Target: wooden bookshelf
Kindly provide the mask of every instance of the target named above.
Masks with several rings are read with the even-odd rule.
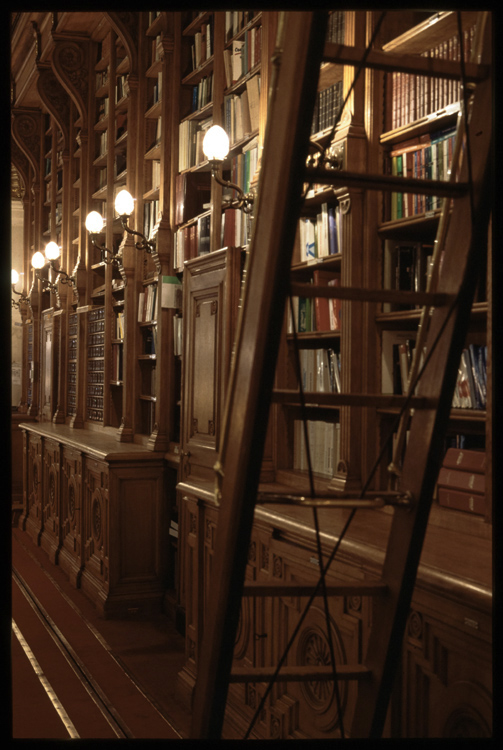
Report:
[[[230,136],[230,152],[222,167],[224,177],[252,192],[260,181],[279,16],[278,11],[174,11],[47,14],[37,61],[34,41],[20,46],[21,30],[13,35],[13,160],[28,185],[24,198],[25,285],[33,304],[22,326],[27,367],[23,368],[25,489],[20,522],[37,545],[44,531],[41,513],[48,513],[49,472],[58,476],[54,534],[44,533],[44,550],[55,558],[59,542],[61,565],[74,585],[80,585],[107,617],[145,606],[169,611],[185,634],[186,657],[177,688],[189,706],[195,682],[218,522],[218,465],[226,392],[246,280],[246,264],[256,207],[250,216],[226,204],[232,193],[214,181],[200,145],[209,125],[221,124]],[[488,723],[490,687],[492,411],[491,393],[492,299],[490,258],[473,307],[466,347],[487,347],[487,402],[477,408],[453,404],[446,443],[486,451],[487,515],[464,513],[433,503],[430,539],[418,577],[400,677],[385,731],[390,736],[453,734],[466,718],[483,734]],[[353,187],[331,188],[307,185],[291,268],[293,282],[333,281],[347,287],[422,288],[441,214],[438,201],[405,210],[406,201]],[[424,153],[440,132],[436,151],[458,119],[457,87],[441,79],[427,94],[422,78],[368,70],[348,96],[354,68],[329,62],[320,68],[310,150],[313,159],[320,145],[333,148],[344,170],[374,174],[398,172],[398,155]],[[402,388],[393,348],[416,340],[421,310],[346,301],[319,320],[319,305],[312,299],[309,328],[297,297],[293,319],[286,308],[275,386],[296,389],[296,346],[307,378],[320,390],[378,394]],[[343,407],[333,408],[317,432],[312,425],[316,491],[361,489],[396,417],[396,409]],[[247,576],[254,580],[314,580],[319,568],[308,512],[275,508],[257,509]],[[313,690],[281,686],[271,697],[256,731],[256,739],[335,737],[338,724],[331,694],[317,704]],[[399,55],[455,57],[455,12],[389,11],[374,47]],[[271,408],[261,476],[262,486],[281,490],[309,486],[298,405],[274,403]],[[281,600],[279,616],[266,599],[256,599],[253,612],[245,607],[235,657],[241,665],[269,664],[285,640],[301,602]],[[376,573],[391,515],[383,510],[376,523],[360,520],[333,575],[349,580]],[[365,650],[371,605],[347,599],[334,604],[331,612],[340,653],[348,657]],[[61,267],[74,276],[78,293],[60,283],[61,307],[32,274],[29,259],[51,239],[62,245]],[[331,11],[327,42],[363,49],[377,21],[378,11]],[[262,688],[230,687],[226,732],[230,738],[241,733]],[[155,244],[153,252],[140,251],[115,214],[114,197],[125,187],[136,201],[128,226]],[[113,527],[104,527],[101,537],[91,522],[112,507],[124,525],[120,542]],[[95,247],[83,225],[90,210],[100,211],[106,222]],[[345,518],[324,514],[324,554]],[[410,250],[410,275],[397,273],[398,248]],[[477,12],[462,12],[467,52]],[[128,540],[132,578],[122,579],[123,541]],[[388,455],[384,457],[372,485],[386,486]],[[122,265],[106,263],[99,245],[119,254]],[[446,707],[444,724],[433,723],[433,703]],[[32,39],[31,13],[22,14],[23,35]],[[355,699],[351,686],[342,701],[349,716]],[[320,620],[317,612],[307,626],[318,633]],[[476,713],[463,713],[475,694]],[[182,295],[167,293],[176,278]],[[26,64],[15,45],[28,49]],[[52,87],[64,96],[51,100]]]

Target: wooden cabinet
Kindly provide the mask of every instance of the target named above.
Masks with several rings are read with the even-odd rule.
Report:
[[[490,736],[492,704],[491,667],[491,574],[486,555],[488,540],[462,534],[463,541],[470,546],[470,553],[461,566],[450,552],[459,532],[432,527],[426,540],[403,645],[402,666],[393,695],[385,730],[385,737],[431,737]],[[293,637],[285,664],[328,664],[330,659],[321,598],[305,614],[305,598],[286,597],[243,599],[234,653],[234,666],[246,667],[275,666]],[[190,494],[190,485],[180,486],[183,513],[186,629],[186,663],[179,677],[180,695],[190,704],[200,653],[200,641],[211,592],[211,563],[219,514],[211,493]],[[257,509],[248,554],[247,581],[317,583],[319,572],[319,558],[307,511],[270,507]],[[251,736],[259,739],[332,738],[340,733],[340,719],[333,687],[330,683],[277,683],[256,723]],[[353,581],[378,579],[384,555],[383,543],[390,517],[384,514],[376,519],[367,515],[358,521],[329,572],[328,580]],[[350,596],[330,599],[330,614],[334,647],[338,664],[352,664],[365,652],[373,611],[369,598]],[[230,685],[223,737],[243,738],[265,689],[265,684]],[[344,523],[347,512],[321,512],[322,552],[326,559]],[[340,696],[346,737],[349,730],[355,698],[355,684],[343,683]],[[469,570],[475,578],[468,588],[465,577]],[[300,615],[306,615],[297,630]]]
[[[104,616],[124,616],[132,612],[159,611],[163,605],[167,575],[167,558],[164,531],[169,525],[169,514],[164,455],[136,446],[125,446],[107,436],[96,436],[90,440],[87,431],[71,429],[63,426],[21,424],[25,442],[26,497],[22,523],[31,536],[68,575],[71,581],[90,597]]]

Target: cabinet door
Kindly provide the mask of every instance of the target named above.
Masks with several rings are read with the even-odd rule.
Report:
[[[233,248],[228,248],[187,262],[184,274],[184,305],[183,404],[182,449],[183,461],[182,476],[184,480],[193,479],[213,481],[213,467],[215,463],[219,444],[226,386],[227,382],[239,295],[240,279],[240,250]]]

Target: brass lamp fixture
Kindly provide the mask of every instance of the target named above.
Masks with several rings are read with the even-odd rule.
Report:
[[[19,300],[12,299],[12,307],[20,309],[22,304],[27,304],[31,307],[31,303],[29,297],[25,295],[21,292],[18,292],[15,287],[19,280],[19,273],[15,269],[11,269],[11,278],[12,292],[19,296]]]
[[[251,213],[253,209],[254,197],[253,193],[246,193],[237,185],[229,181],[223,180],[220,175],[222,163],[229,153],[229,139],[227,134],[224,129],[216,124],[208,129],[202,144],[203,152],[210,163],[212,176],[216,182],[224,187],[235,190],[239,196],[223,203],[223,208],[240,208],[246,213]]]
[[[107,248],[104,244],[100,246],[97,242],[97,236],[102,233],[105,223],[103,218],[99,212],[95,211],[91,211],[87,216],[85,221],[85,225],[94,246],[98,248],[101,252],[101,260],[106,264],[116,264],[121,272],[123,271],[122,257],[120,253],[115,253]]]
[[[33,256],[31,261],[33,269],[34,269],[35,277],[42,281],[42,291],[50,291],[56,295],[58,307],[60,307],[60,297],[57,284],[52,282],[40,275],[40,270],[46,266],[49,260],[38,250]]]
[[[156,254],[156,245],[155,240],[149,240],[141,232],[131,229],[128,225],[128,220],[134,209],[134,200],[130,193],[125,188],[117,194],[115,201],[115,209],[121,221],[121,224],[124,230],[131,235],[140,237],[142,241],[134,243],[137,250],[143,250],[150,254]]]
[[[45,246],[45,256],[49,265],[58,275],[55,282],[61,281],[61,283],[71,285],[75,290],[75,280],[74,275],[70,276],[67,272],[60,268],[59,269],[55,267],[55,261],[61,256],[61,249],[56,242],[52,241]]]

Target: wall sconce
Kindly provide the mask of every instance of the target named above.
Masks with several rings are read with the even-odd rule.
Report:
[[[220,176],[221,166],[229,151],[229,138],[225,131],[219,125],[215,125],[209,128],[203,140],[203,152],[209,161],[211,166],[212,177],[223,187],[230,188],[237,192],[238,197],[226,202],[222,204],[224,208],[241,208],[245,213],[249,213],[253,210],[254,196],[252,193],[244,193],[240,187],[232,182],[223,180]]]
[[[57,285],[42,277],[39,272],[46,265],[47,261],[43,254],[39,250],[32,256],[32,266],[34,270],[35,277],[42,281],[42,291],[50,291],[56,295],[58,308],[60,306],[60,297]]]
[[[105,245],[98,245],[96,239],[98,235],[102,233],[104,226],[104,220],[100,213],[96,211],[92,211],[86,216],[85,225],[93,245],[101,251],[101,260],[106,264],[116,264],[126,283],[126,279],[123,272],[122,257],[120,253],[115,253],[107,248]]]
[[[60,257],[61,251],[60,247],[58,246],[56,242],[50,241],[45,248],[45,256],[49,265],[58,275],[56,281],[60,280],[62,283],[70,285],[76,290],[75,282],[75,278],[62,269],[57,269],[54,264],[56,260]]]
[[[55,268],[55,262],[60,256],[60,248],[55,241],[51,241],[46,246],[43,254],[39,250],[32,256],[32,266],[35,272],[35,276],[42,281],[43,285],[42,290],[51,292],[56,295],[58,307],[61,305],[60,297],[57,285],[58,281],[72,286],[78,300],[78,291],[75,282],[75,278],[62,269]],[[39,272],[47,263],[57,275],[56,280],[54,283],[42,277]]]
[[[115,201],[115,209],[121,221],[122,226],[125,231],[132,235],[141,237],[143,241],[135,243],[135,247],[139,250],[143,250],[150,254],[155,253],[156,249],[155,240],[149,240],[141,232],[133,230],[128,226],[128,220],[134,209],[134,200],[130,193],[124,189],[117,194]]]
[[[11,278],[12,292],[17,295],[21,298],[17,301],[12,298],[12,307],[20,309],[22,304],[28,304],[31,310],[31,302],[29,297],[16,290],[15,287],[19,280],[19,274],[15,269],[11,269]]]

